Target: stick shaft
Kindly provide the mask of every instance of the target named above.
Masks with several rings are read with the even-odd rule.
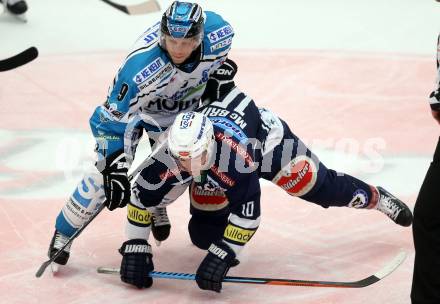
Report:
[[[101,0],[104,2],[118,10],[125,13],[129,15],[137,15],[150,13],[159,11],[160,7],[156,0],[149,0],[138,4],[130,5],[124,5],[116,3],[110,0]]]
[[[394,271],[402,263],[406,257],[406,253],[402,251],[398,254],[381,269],[376,273],[358,281],[348,281],[346,282],[330,281],[300,280],[292,279],[264,278],[252,277],[238,277],[226,276],[223,280],[223,282],[251,284],[279,285],[290,286],[326,287],[341,288],[360,288],[368,286],[377,282]],[[173,279],[182,280],[195,280],[195,274],[170,272],[163,272],[153,271],[148,275],[153,278]],[[109,274],[119,274],[119,268],[98,267],[97,271],[98,273]]]
[[[74,239],[78,237],[81,233],[90,223],[105,207],[105,202],[103,202],[98,208],[96,212],[71,236],[64,246],[57,251],[57,253],[48,260],[43,263],[37,271],[35,275],[37,278],[41,277],[45,270],[63,251]],[[144,168],[148,162],[150,158],[154,155],[159,151],[163,144],[159,144],[143,162],[131,173],[128,177],[130,181],[138,175]]]

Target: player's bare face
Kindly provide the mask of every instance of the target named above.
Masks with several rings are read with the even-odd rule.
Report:
[[[204,171],[204,167],[207,161],[207,153],[205,152],[199,156],[195,158],[189,159],[180,159],[178,160],[179,166],[181,169],[187,172],[191,175],[194,176],[198,176],[203,169]]]
[[[198,46],[198,42],[192,38],[174,38],[170,36],[166,35],[165,38],[165,43],[167,51],[172,60],[174,64],[180,64],[184,62]]]

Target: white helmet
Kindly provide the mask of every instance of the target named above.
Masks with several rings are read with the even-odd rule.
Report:
[[[213,124],[206,116],[201,113],[195,112],[188,112],[186,113],[180,113],[176,118],[170,129],[168,137],[168,145],[171,155],[178,160],[189,160],[199,158],[206,150],[206,159],[201,170],[209,170],[211,157],[214,150],[214,137]]]

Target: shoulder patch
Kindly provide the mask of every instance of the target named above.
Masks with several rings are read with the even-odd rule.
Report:
[[[159,70],[159,72],[156,72],[154,76],[147,79],[148,80],[142,83],[142,84],[138,86],[139,90],[143,90],[145,89],[154,83],[161,81],[170,75],[173,71],[173,66],[171,63],[167,63],[164,67]]]
[[[215,43],[228,37],[233,35],[234,33],[233,29],[231,25],[227,24],[219,29],[213,31],[207,34],[208,38],[211,43]]]
[[[165,64],[162,58],[158,57],[155,59],[142,70],[137,73],[134,77],[133,80],[136,84],[140,84],[142,83],[157,73]]]
[[[158,38],[159,34],[160,22],[158,22],[146,30],[145,31],[139,38],[138,40],[141,40],[144,45],[148,45],[149,44]]]
[[[118,102],[119,101],[122,101],[126,95],[128,91],[128,84],[124,83],[123,83],[121,87],[120,91],[117,97]]]
[[[229,38],[216,43],[210,47],[211,52],[228,46],[231,45],[232,41],[232,37],[229,37]]]

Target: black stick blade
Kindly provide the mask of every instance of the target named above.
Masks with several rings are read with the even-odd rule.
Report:
[[[38,278],[40,278],[44,272],[46,268],[50,265],[52,261],[51,260],[47,260],[49,261],[44,262],[40,267],[36,273],[35,276]]]
[[[38,57],[38,51],[36,47],[31,47],[12,57],[2,60],[0,60],[0,72],[2,72],[14,69],[28,63]]]

